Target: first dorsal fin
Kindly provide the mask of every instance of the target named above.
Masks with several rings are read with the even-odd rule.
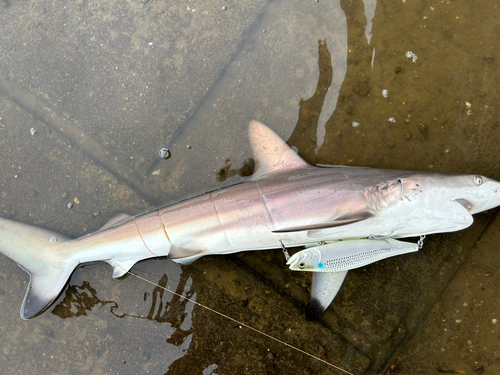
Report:
[[[272,130],[260,122],[254,120],[250,122],[248,129],[250,142],[256,164],[256,172],[252,175],[252,180],[256,180],[265,175],[279,171],[311,167],[307,162],[306,162],[293,150]]]

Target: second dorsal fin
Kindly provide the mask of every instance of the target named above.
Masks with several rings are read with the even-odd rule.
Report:
[[[119,212],[114,212],[111,217],[104,225],[100,230],[102,230],[110,227],[117,224],[118,223],[132,217],[132,216],[125,213]]]
[[[251,179],[256,180],[268,174],[280,171],[310,167],[310,165],[305,161],[293,150],[272,130],[260,122],[254,120],[250,122],[248,129],[249,138],[256,164],[256,170]]]

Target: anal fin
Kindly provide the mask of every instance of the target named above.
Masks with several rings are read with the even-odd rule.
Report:
[[[150,259],[152,255],[146,254],[142,256],[132,256],[128,257],[124,256],[120,256],[104,261],[113,267],[113,272],[112,277],[115,279],[119,278],[123,276],[138,262],[142,260]]]
[[[113,272],[112,277],[115,279],[119,278],[125,275],[133,266],[133,265],[139,261],[138,259],[112,259],[105,262],[107,263],[113,267]]]

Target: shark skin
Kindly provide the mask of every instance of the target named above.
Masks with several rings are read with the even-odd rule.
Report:
[[[281,246],[327,247],[333,241],[342,240],[354,246],[353,251],[360,252],[360,239],[377,238],[400,238],[460,230],[472,225],[472,215],[500,205],[500,182],[477,175],[455,175],[339,166],[320,168],[309,165],[269,128],[255,120],[249,124],[249,137],[256,163],[256,172],[245,182],[158,208],[136,216],[123,215],[113,218],[100,230],[76,239],[71,239],[55,232],[0,218],[0,251],[30,274],[30,282],[21,309],[21,318],[28,319],[40,314],[58,297],[74,269],[81,264],[102,261],[112,266],[114,278],[122,276],[137,262],[144,259],[167,256],[179,264],[188,264],[204,255],[225,254],[253,250],[275,249]],[[313,272],[313,284],[308,317],[317,318],[329,305],[340,287],[347,271],[335,272]],[[377,260],[391,256],[389,251],[386,256],[378,255]]]

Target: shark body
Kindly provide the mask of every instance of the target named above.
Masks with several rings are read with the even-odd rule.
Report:
[[[121,277],[137,262],[144,259],[165,256],[181,264],[188,264],[204,255],[236,253],[240,251],[272,249],[282,246],[328,247],[328,252],[336,252],[332,241],[341,240],[344,254],[348,243],[357,255],[366,242],[359,239],[400,238],[460,230],[472,225],[472,215],[500,205],[500,182],[477,175],[455,175],[339,166],[327,168],[314,167],[308,164],[271,130],[255,120],[249,124],[249,137],[256,162],[256,173],[246,182],[155,209],[136,216],[121,215],[112,219],[100,230],[76,239],[72,239],[52,231],[5,219],[0,219],[0,251],[19,265],[30,274],[30,281],[21,310],[21,318],[30,319],[43,311],[57,298],[74,269],[80,264],[102,260],[113,266],[113,278]],[[344,280],[347,270],[334,272],[314,272],[308,317],[316,318],[328,307]],[[378,252],[378,260],[395,254]]]

